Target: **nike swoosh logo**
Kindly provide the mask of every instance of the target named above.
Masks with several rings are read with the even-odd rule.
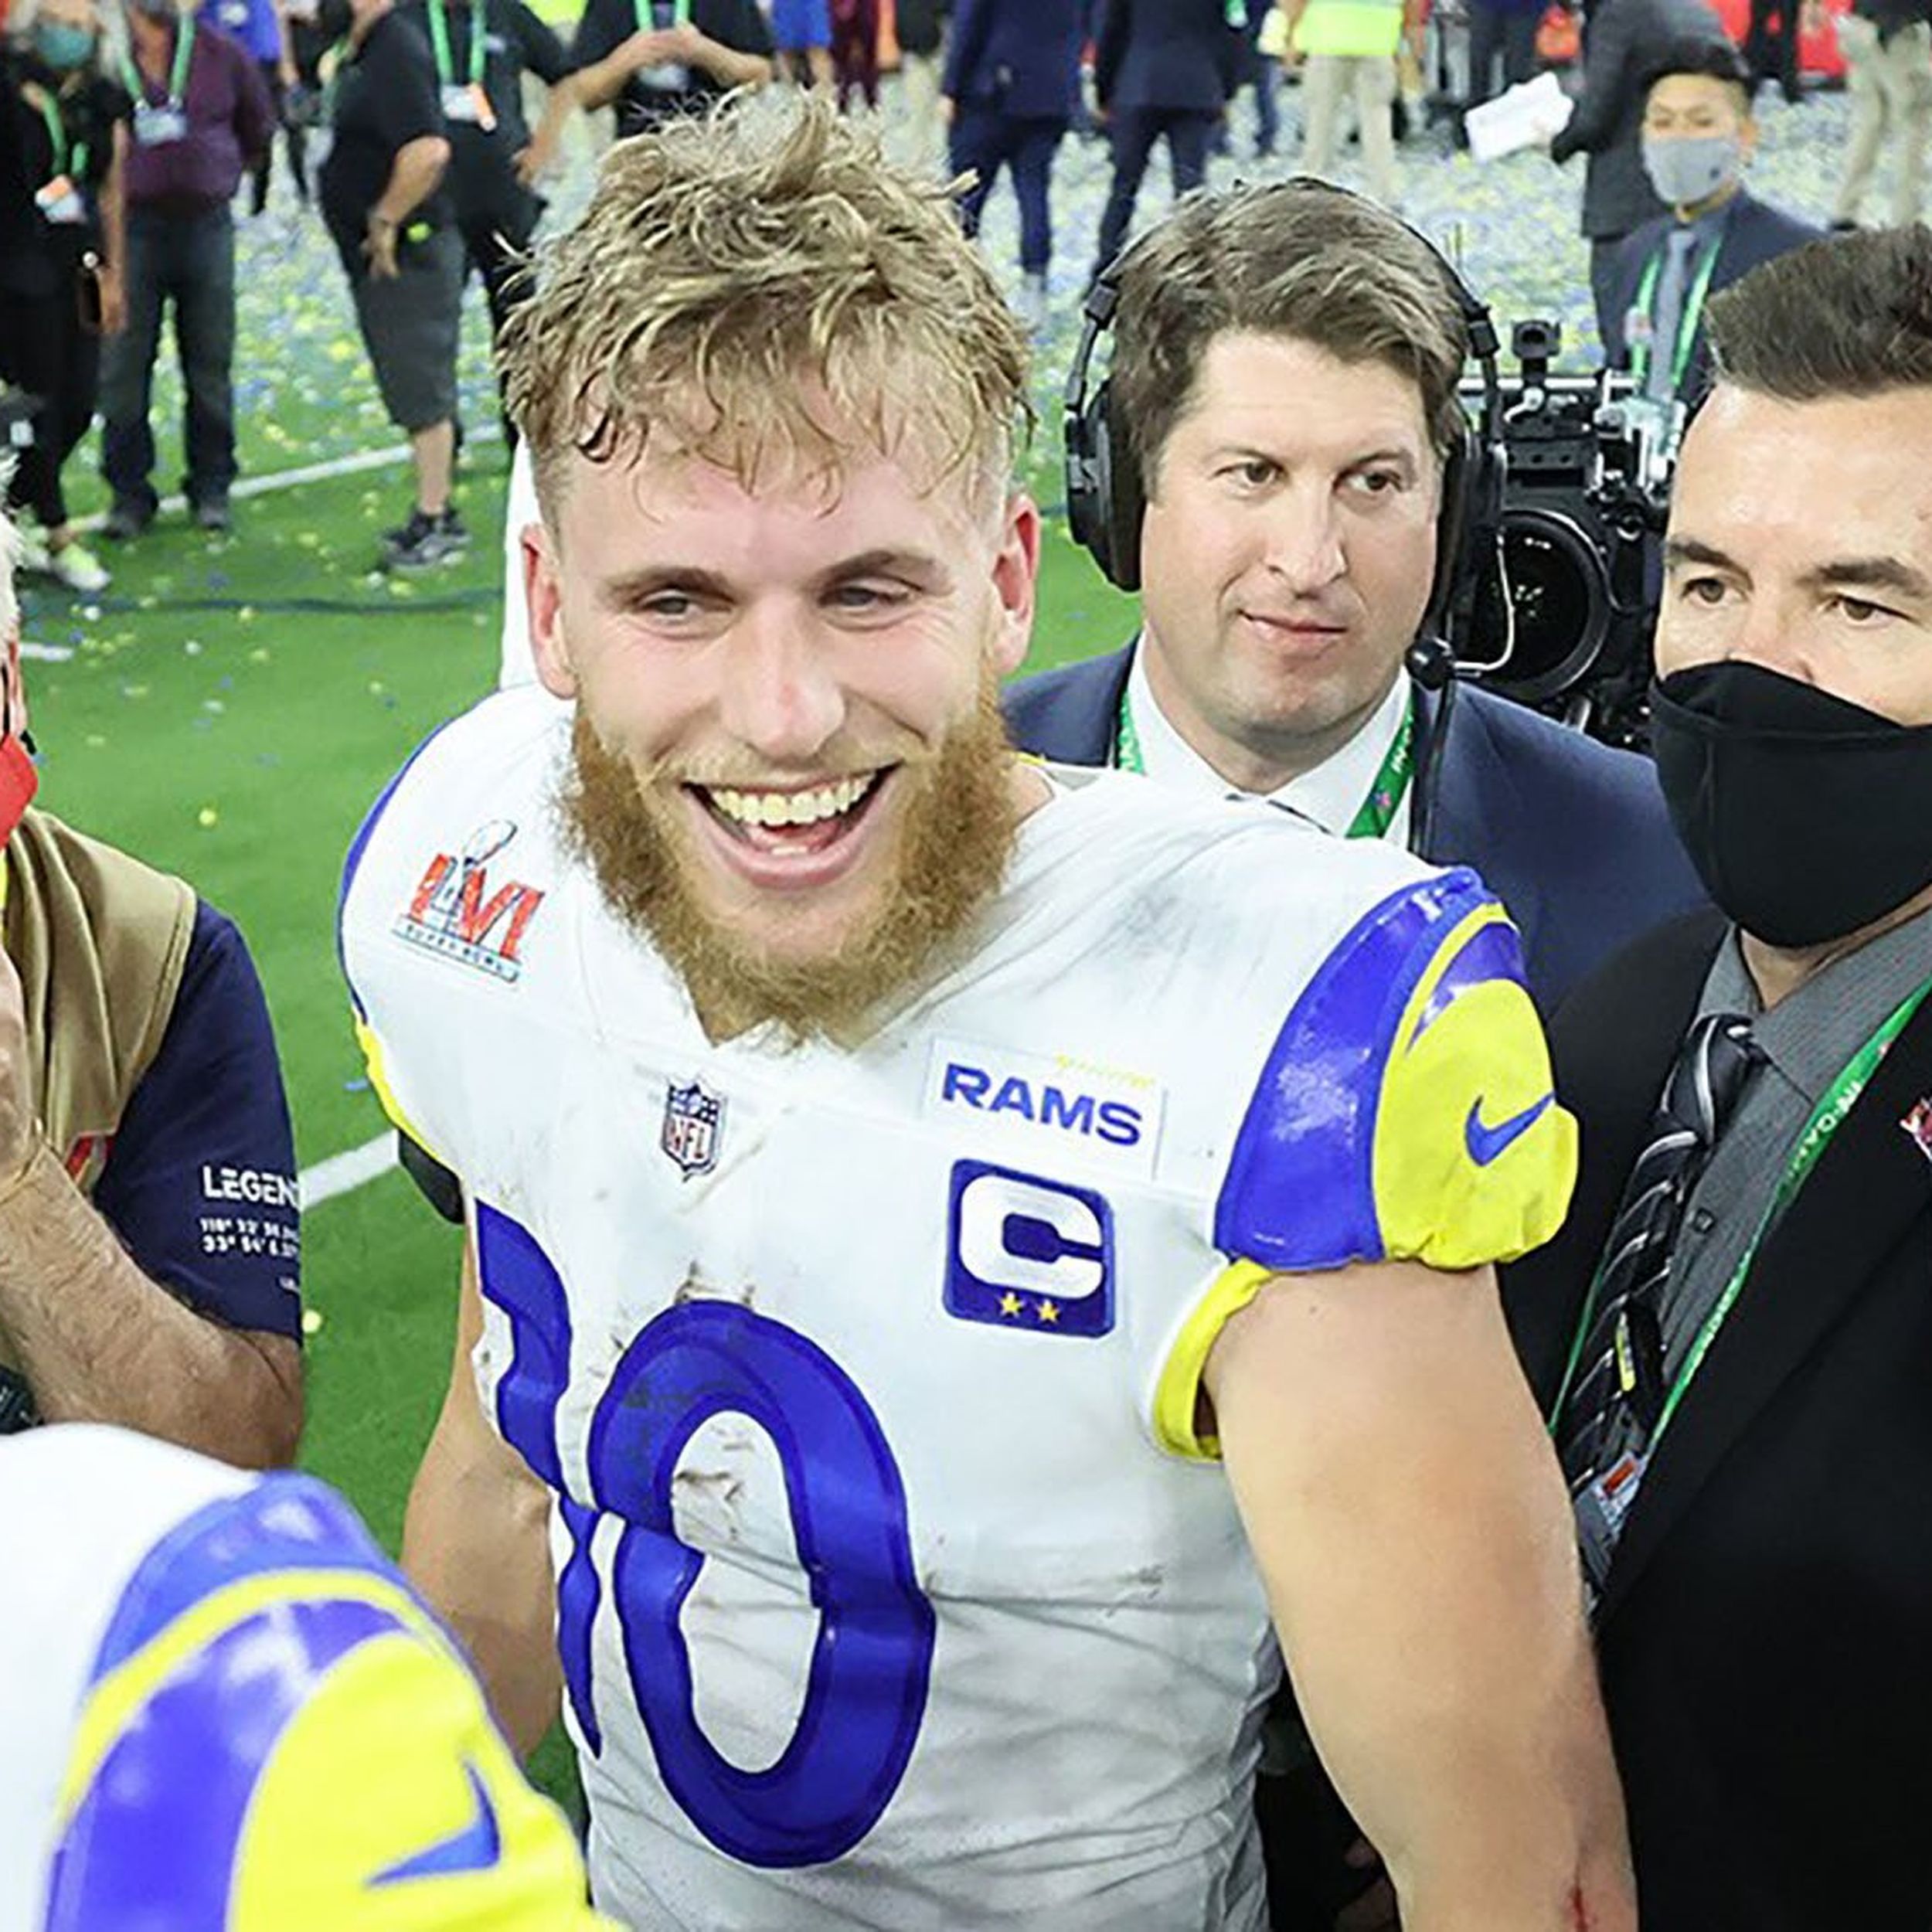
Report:
[[[1554,1092],[1546,1094],[1528,1108],[1492,1126],[1485,1124],[1481,1117],[1482,1099],[1480,1094],[1471,1107],[1465,1124],[1465,1141],[1471,1161],[1480,1168],[1491,1165],[1536,1122],[1554,1103]]]
[[[451,1835],[373,1876],[366,1888],[371,1891],[426,1878],[485,1872],[497,1867],[502,1849],[496,1809],[479,1771],[472,1763],[464,1762],[474,1807],[473,1820]]]

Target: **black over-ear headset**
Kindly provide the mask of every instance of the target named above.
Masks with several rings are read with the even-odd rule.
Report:
[[[1464,423],[1445,461],[1438,521],[1435,573],[1420,635],[1409,658],[1410,675],[1432,689],[1446,685],[1454,668],[1452,645],[1463,633],[1485,557],[1492,551],[1500,519],[1506,455],[1502,441],[1498,337],[1489,308],[1474,294],[1447,258],[1426,236],[1410,229],[1437,262],[1462,315],[1469,357],[1479,369],[1482,395],[1478,421]],[[1125,591],[1139,590],[1141,532],[1146,501],[1143,482],[1115,416],[1110,378],[1090,389],[1093,359],[1118,304],[1121,269],[1133,252],[1130,247],[1097,277],[1084,303],[1083,332],[1066,385],[1063,414],[1067,513],[1070,531],[1112,583]],[[1295,177],[1279,190],[1366,201],[1352,191],[1312,177]]]

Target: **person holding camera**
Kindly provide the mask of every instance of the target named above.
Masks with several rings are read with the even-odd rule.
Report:
[[[1487,315],[1425,240],[1374,202],[1323,184],[1301,181],[1247,186],[1185,203],[1133,247],[1090,300],[1088,318],[1113,300],[1111,376],[1097,390],[1083,372],[1080,420],[1070,424],[1070,505],[1075,529],[1117,584],[1141,593],[1142,630],[1124,649],[1019,682],[1007,694],[1008,719],[1022,747],[1066,763],[1119,765],[1196,793],[1245,792],[1270,798],[1338,835],[1392,839],[1436,862],[1475,865],[1521,928],[1529,986],[1546,1011],[1587,969],[1648,926],[1699,900],[1648,766],[1485,691],[1458,687],[1442,631],[1487,547],[1481,526],[1502,461],[1458,399],[1474,325],[1494,342]]]
[[[1626,1786],[1644,1925],[1658,1932],[1822,1932],[1932,1923],[1932,1874],[1922,1852],[1932,1775],[1924,1743],[1932,1713],[1932,1537],[1921,1505],[1932,1487],[1932,236],[1919,226],[1817,241],[1758,269],[1710,304],[1716,385],[1685,434],[1670,509],[1651,735],[1665,798],[1716,909],[1649,934],[1582,988],[1552,1029],[1558,1086],[1583,1125],[1581,1179],[1569,1223],[1549,1247],[1505,1272],[1505,1304],[1572,1488],[1609,1713]]]
[[[1005,709],[1015,743],[1053,761],[1138,770],[1182,794],[1260,796],[1337,835],[1400,843],[1432,862],[1475,866],[1520,928],[1526,985],[1546,1012],[1590,968],[1658,920],[1702,902],[1647,764],[1454,679],[1443,631],[1485,547],[1480,512],[1501,465],[1458,399],[1474,335],[1494,368],[1489,318],[1427,240],[1376,202],[1321,182],[1299,179],[1192,198],[1138,241],[1089,298],[1089,331],[1069,406],[1069,512],[1074,532],[1117,586],[1141,593],[1143,628],[1127,647],[1009,686]],[[1323,1932],[1376,1879],[1373,1861],[1321,1770],[1291,1706],[1273,1719],[1257,1794],[1274,1927]],[[1112,369],[1097,388],[1084,366],[1111,328]]]
[[[381,563],[388,570],[425,569],[463,553],[468,534],[452,503],[457,360],[464,255],[444,181],[451,155],[430,49],[419,28],[388,0],[352,0],[348,56],[337,75],[333,144],[318,180],[321,208],[348,276],[359,326],[386,410],[410,440],[416,493],[410,516],[383,536]]]
[[[20,46],[0,45],[0,377],[36,400],[31,436],[5,485],[6,507],[35,519],[22,526],[23,564],[83,594],[105,589],[110,576],[72,529],[62,481],[63,466],[91,423],[99,382],[100,335],[118,331],[125,319],[122,182],[132,103],[124,89],[97,66],[100,25],[94,0],[41,0]]]
[[[1668,447],[1675,444],[1679,406],[1693,406],[1709,383],[1709,360],[1703,321],[1706,301],[1762,264],[1819,236],[1821,230],[1754,198],[1743,187],[1743,172],[1757,145],[1750,70],[1729,44],[1696,41],[1670,49],[1661,57],[1647,96],[1641,141],[1645,171],[1669,212],[1635,230],[1624,240],[1613,264],[1612,334],[1605,343],[1607,362],[1634,374],[1642,406],[1657,418]]]

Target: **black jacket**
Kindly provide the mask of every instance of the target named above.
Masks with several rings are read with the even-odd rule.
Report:
[[[1630,1816],[1645,1932],[1922,1932],[1932,1920],[1932,1868],[1923,1852],[1932,1806],[1932,1163],[1900,1121],[1932,1087],[1932,1003],[1902,1032],[1771,1236],[1653,1459],[1614,1556],[1599,1621],[1600,1668]],[[1582,1172],[1569,1222],[1553,1243],[1504,1271],[1505,1302],[1539,1401],[1548,1413],[1611,1218],[1724,928],[1711,913],[1649,935],[1577,991],[1551,1030],[1557,1089],[1582,1124]]]
[[[1757,267],[1821,236],[1823,231],[1740,191],[1730,203],[1709,287],[1709,294],[1718,294]],[[1606,361],[1612,367],[1628,368],[1631,348],[1625,332],[1626,318],[1635,307],[1648,266],[1664,244],[1675,218],[1666,213],[1634,230],[1620,245],[1615,260],[1617,297],[1611,318],[1612,335],[1606,347]],[[1700,320],[1680,394],[1688,402],[1701,397],[1710,379],[1710,363],[1704,326]],[[1668,356],[1674,353],[1674,344],[1655,345],[1653,352]]]
[[[1097,98],[1108,111],[1146,109],[1219,113],[1238,85],[1247,45],[1242,29],[1229,26],[1222,0],[1100,0],[1096,40],[1094,77]]]

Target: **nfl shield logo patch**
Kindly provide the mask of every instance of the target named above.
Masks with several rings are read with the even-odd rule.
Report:
[[[717,1162],[725,1102],[707,1091],[696,1080],[687,1085],[668,1084],[661,1133],[660,1145],[687,1179],[712,1171]]]

